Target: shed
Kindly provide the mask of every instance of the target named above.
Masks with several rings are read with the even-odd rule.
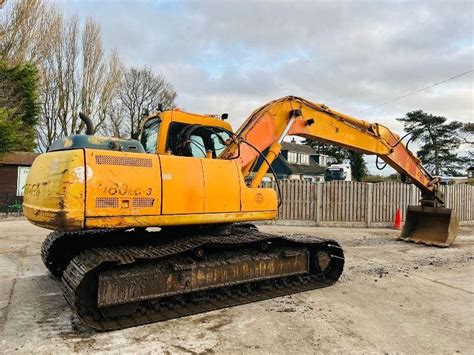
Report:
[[[23,191],[30,168],[34,160],[39,154],[31,152],[11,152],[0,155],[0,203],[6,200],[23,196]]]

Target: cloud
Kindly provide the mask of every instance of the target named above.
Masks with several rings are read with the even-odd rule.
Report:
[[[101,23],[106,47],[118,49],[125,63],[131,66],[148,65],[165,76],[178,91],[178,105],[189,111],[209,113],[228,112],[235,128],[257,107],[270,100],[287,95],[298,95],[317,102],[323,102],[339,111],[352,114],[473,68],[474,58],[473,33],[474,1],[386,1],[382,2],[342,1],[194,1],[187,2],[109,1],[100,2],[66,1],[61,4],[67,14],[77,13],[81,17],[92,16]],[[473,73],[385,106],[360,113],[361,118],[382,123],[399,132],[403,127],[394,119],[417,109],[463,121],[472,121],[473,105]]]

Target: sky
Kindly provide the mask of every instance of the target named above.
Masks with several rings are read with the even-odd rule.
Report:
[[[100,23],[106,48],[118,50],[125,65],[138,67],[147,66],[168,79],[178,93],[177,105],[184,110],[199,113],[228,113],[234,129],[256,108],[271,100],[288,95],[300,96],[318,103],[323,103],[335,110],[373,122],[381,123],[400,133],[404,126],[395,119],[417,109],[463,122],[473,121],[474,72],[378,108],[369,108],[467,71],[474,69],[474,1],[244,1],[121,1],[68,1],[59,2],[66,15],[76,14],[82,18],[92,17]],[[374,166],[374,159],[367,158],[371,173],[379,173]],[[389,174],[394,171],[388,168],[382,174]]]

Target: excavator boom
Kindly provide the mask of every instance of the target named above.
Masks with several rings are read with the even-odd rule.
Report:
[[[422,192],[421,205],[417,207],[411,206],[407,209],[407,220],[400,239],[447,247],[453,243],[458,231],[458,221],[453,211],[444,207],[444,197],[437,181],[422,165],[420,161],[403,143],[399,135],[380,124],[367,122],[335,111],[324,105],[314,103],[299,97],[287,96],[264,105],[252,113],[237,132],[234,144],[224,153],[223,157],[238,157],[244,175],[250,175],[262,151],[268,150],[265,160],[267,164],[261,164],[250,185],[257,188],[271,163],[280,154],[281,142],[286,135],[294,135],[313,140],[327,142],[366,154],[376,155],[401,174],[402,180],[414,183]]]

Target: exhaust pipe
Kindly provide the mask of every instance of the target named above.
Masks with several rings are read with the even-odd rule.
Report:
[[[79,112],[79,116],[86,126],[86,129],[85,134],[88,135],[93,135],[94,133],[94,125],[92,121],[88,116],[81,112]]]
[[[443,247],[448,247],[454,242],[459,230],[459,223],[456,214],[452,209],[440,207],[420,206],[408,206],[406,216],[406,222],[399,238],[401,240]]]

